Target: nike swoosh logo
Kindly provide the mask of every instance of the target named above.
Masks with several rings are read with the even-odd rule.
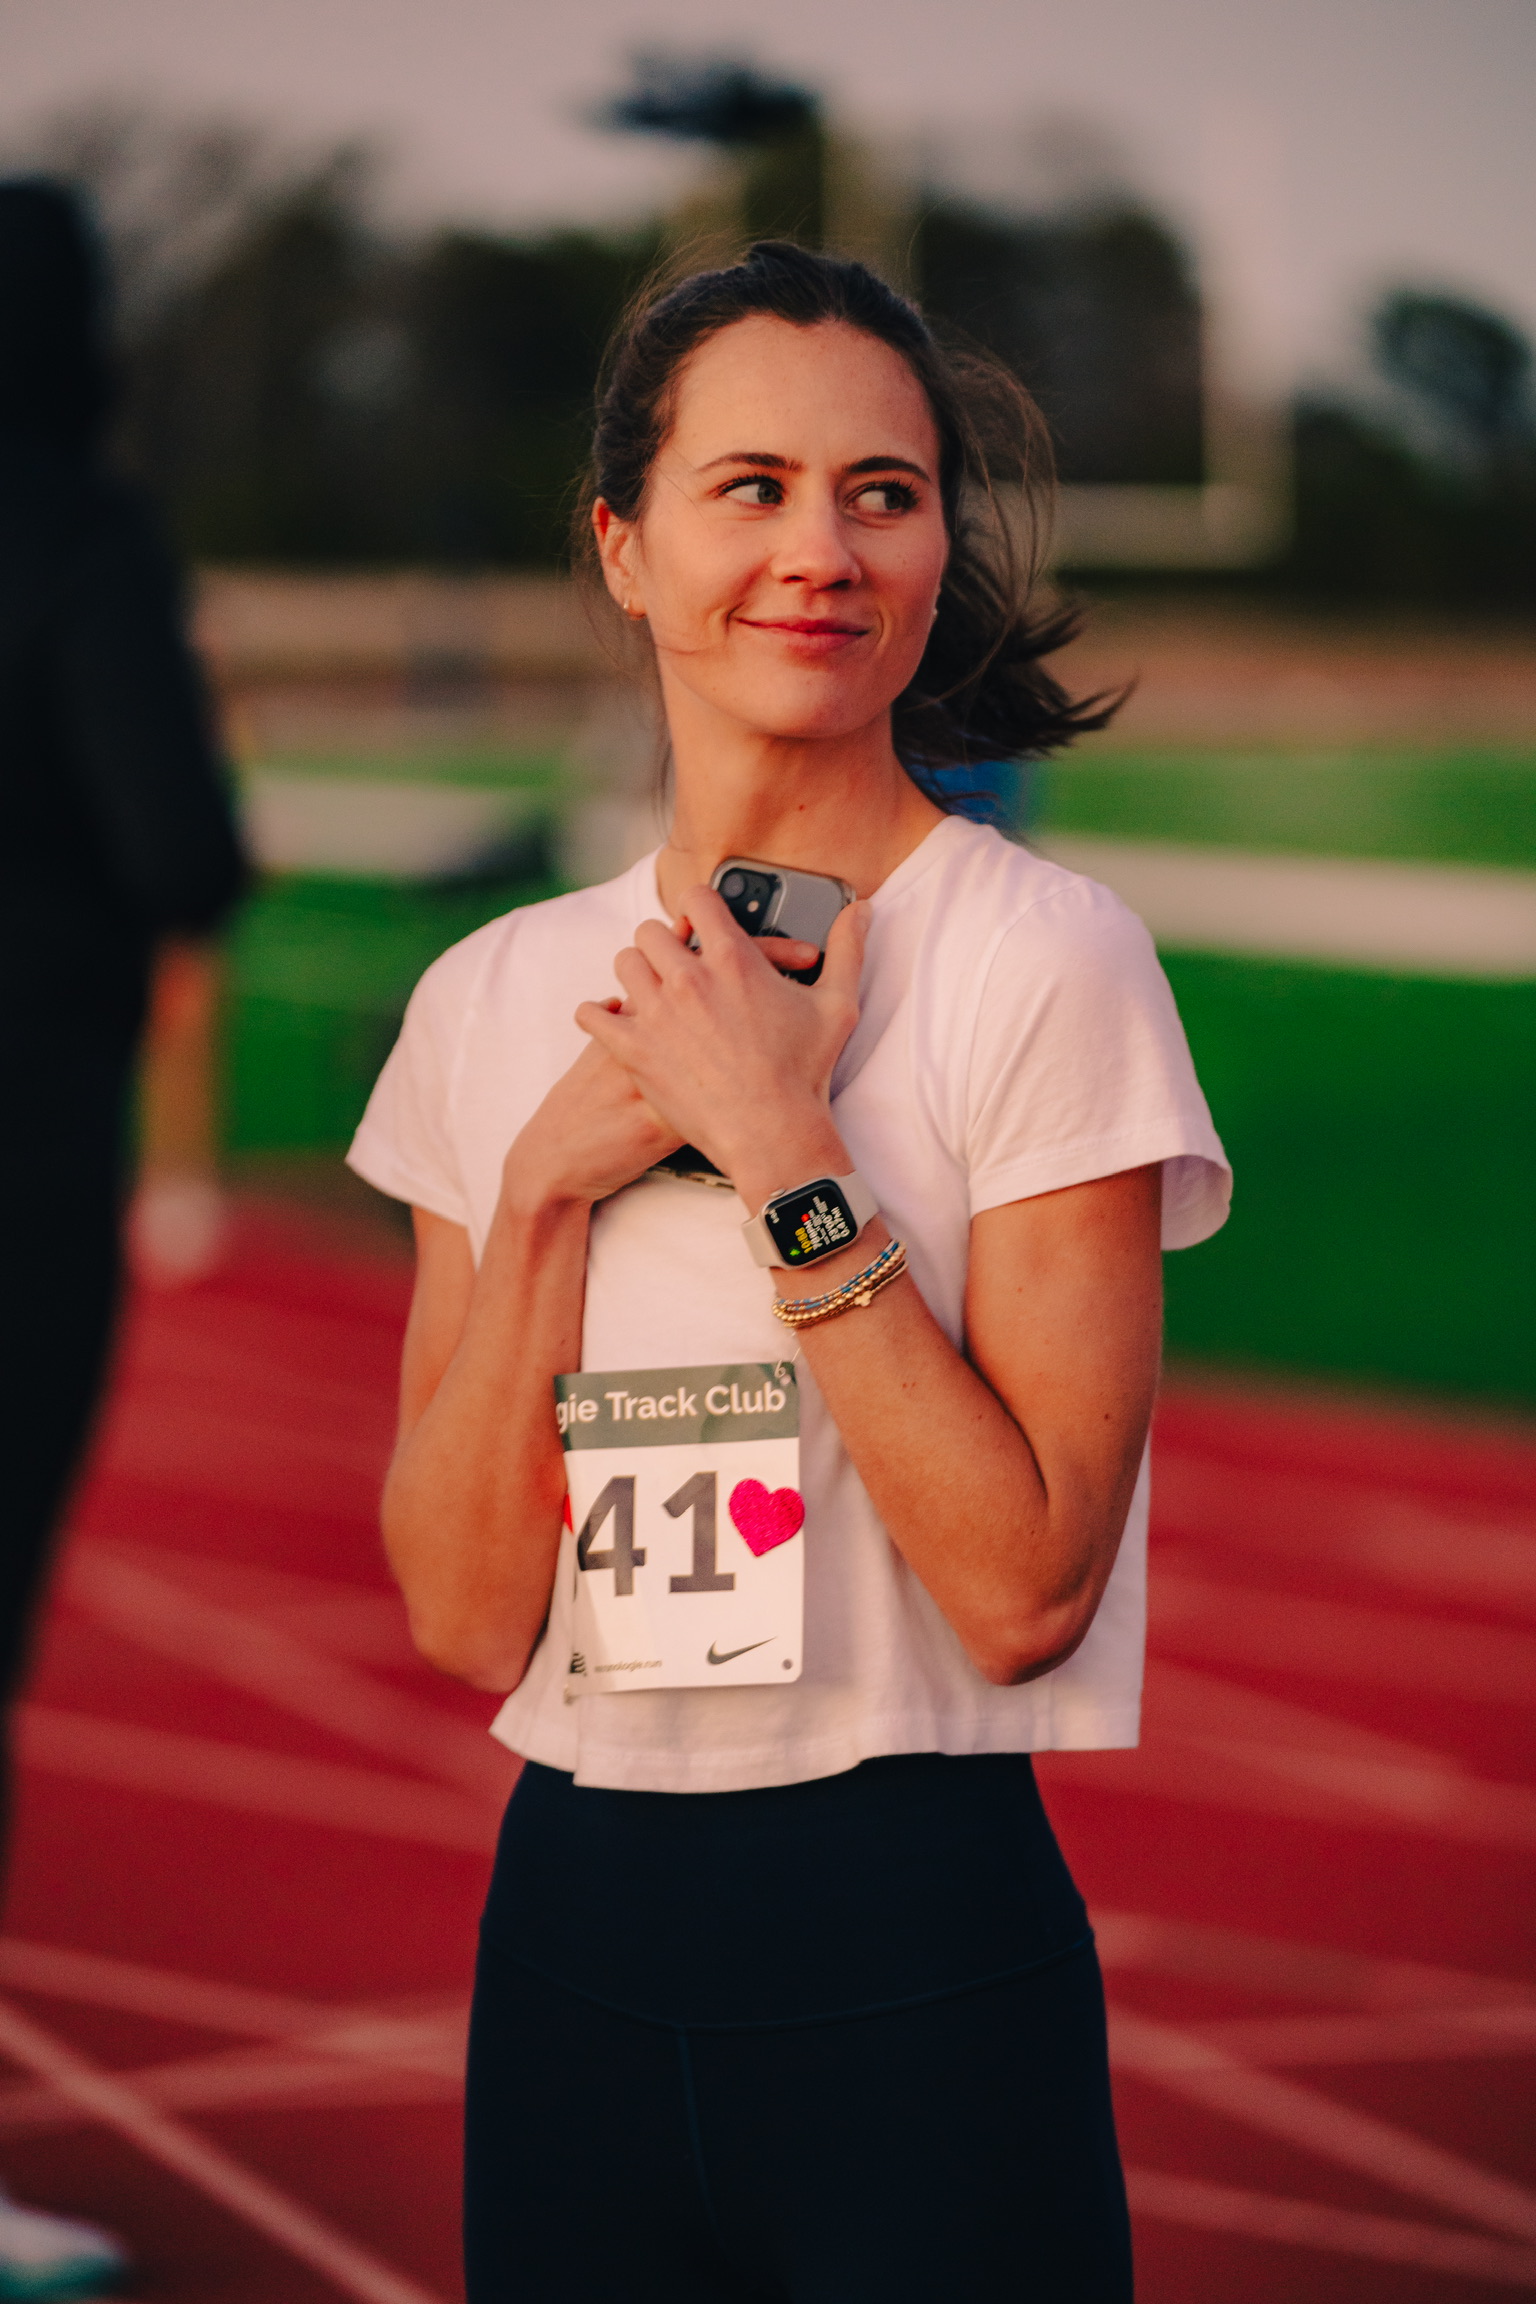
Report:
[[[707,1653],[706,1662],[713,1666],[722,1665],[763,1645],[770,1644],[771,1637],[722,1654],[717,1653],[713,1641]]]

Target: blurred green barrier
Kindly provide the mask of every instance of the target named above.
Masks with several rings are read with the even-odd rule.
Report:
[[[1536,750],[1476,748],[1416,753],[1387,750],[1196,752],[1185,750],[1089,750],[1048,767],[1035,803],[1039,830],[1266,851],[1409,859],[1536,868]]]
[[[1169,1260],[1169,1339],[1174,1350],[1208,1359],[1358,1376],[1536,1404],[1536,1226],[1530,1217],[1530,1145],[1536,1137],[1536,981],[1462,982],[1249,957],[1173,951],[1164,955],[1211,1105],[1238,1172],[1234,1217],[1216,1241]],[[356,1123],[415,980],[440,950],[514,904],[556,892],[549,879],[432,887],[295,876],[269,880],[242,918],[234,938],[230,1035],[231,1147],[339,1154]],[[1042,830],[1294,853],[1414,858],[1536,868],[1536,753],[1469,749],[1451,753],[1092,753],[1053,768],[1043,796]]]
[[[410,991],[428,964],[448,946],[513,905],[557,892],[551,883],[476,884],[437,887],[293,876],[267,880],[244,912],[232,936],[227,1088],[229,1146],[234,1151],[338,1150],[346,1145],[394,1038]]]
[[[1197,1356],[1376,1378],[1536,1403],[1536,1224],[1532,1217],[1531,1146],[1536,1137],[1536,983],[1460,983],[1374,975],[1247,958],[1169,953],[1163,955],[1210,1105],[1237,1174],[1232,1218],[1212,1242],[1167,1260],[1170,1347]]]

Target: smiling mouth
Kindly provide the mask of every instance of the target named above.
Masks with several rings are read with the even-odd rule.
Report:
[[[851,639],[865,636],[867,628],[837,620],[825,619],[755,619],[741,618],[742,622],[755,629],[784,632],[796,637],[829,639],[836,638]]]

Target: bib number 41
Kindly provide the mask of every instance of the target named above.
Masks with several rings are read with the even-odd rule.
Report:
[[[628,1373],[622,1386],[607,1374],[561,1378],[558,1389],[571,1511],[566,1591],[570,1594],[573,1687],[591,1692],[773,1681],[780,1686],[800,1673],[804,1509],[798,1490],[798,1404],[792,1370],[777,1366]]]
[[[633,1596],[635,1570],[646,1565],[647,1552],[634,1544],[636,1479],[634,1475],[616,1475],[609,1480],[594,1503],[577,1538],[577,1562],[582,1571],[612,1569],[615,1597]],[[717,1564],[717,1473],[696,1472],[661,1507],[674,1518],[693,1512],[693,1563],[689,1574],[669,1576],[671,1593],[734,1591],[736,1575],[720,1571]],[[595,1549],[596,1537],[611,1518],[614,1538],[608,1549]]]

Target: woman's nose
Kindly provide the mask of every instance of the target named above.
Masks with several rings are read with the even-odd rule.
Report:
[[[785,581],[797,581],[821,588],[854,582],[861,573],[861,565],[852,548],[847,529],[834,496],[808,496],[791,507],[777,537],[772,567],[773,574]]]

